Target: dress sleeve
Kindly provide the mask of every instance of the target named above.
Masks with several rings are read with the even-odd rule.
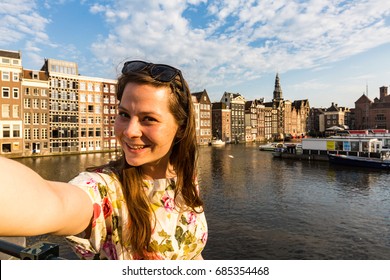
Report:
[[[93,217],[87,231],[83,232],[76,236],[67,236],[66,240],[76,254],[82,259],[118,259],[115,244],[120,243],[118,231],[118,212],[113,210],[113,205],[120,205],[117,196],[117,181],[115,176],[101,173],[91,172],[83,172],[69,182],[70,183],[79,187],[85,191],[90,197],[93,203]]]

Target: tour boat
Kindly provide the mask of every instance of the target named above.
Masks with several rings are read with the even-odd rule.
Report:
[[[380,169],[390,170],[390,158],[388,152],[385,154],[380,158],[367,157],[355,156],[348,155],[332,154],[328,154],[329,160],[330,163],[344,165],[362,167]]]

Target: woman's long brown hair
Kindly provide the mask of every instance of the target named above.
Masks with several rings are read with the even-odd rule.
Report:
[[[203,211],[203,202],[200,197],[195,183],[197,163],[197,148],[195,124],[195,114],[190,92],[186,81],[183,86],[179,75],[170,83],[159,82],[150,77],[147,72],[135,72],[137,73],[123,74],[118,78],[118,84],[117,97],[120,103],[125,86],[129,83],[146,84],[156,87],[167,87],[171,89],[170,99],[169,104],[170,110],[179,125],[179,128],[171,148],[170,161],[178,178],[175,187],[175,201],[178,207],[188,207],[197,212]],[[110,163],[109,167],[114,170],[121,180],[123,192],[128,210],[129,220],[124,229],[125,235],[126,243],[130,244],[132,253],[137,257],[141,259],[148,259],[155,253],[149,246],[154,225],[152,224],[154,212],[151,209],[144,190],[143,176],[141,167],[130,166],[126,161],[122,151],[122,157],[118,160]],[[182,91],[185,86],[187,91]]]

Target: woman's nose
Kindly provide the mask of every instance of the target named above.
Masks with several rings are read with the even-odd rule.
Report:
[[[135,118],[132,118],[128,123],[125,129],[124,134],[129,138],[134,138],[141,137],[142,133],[141,129],[140,124]]]

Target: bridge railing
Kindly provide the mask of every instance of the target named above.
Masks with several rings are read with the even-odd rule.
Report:
[[[25,238],[23,237],[18,238],[0,237],[0,252],[2,252],[0,259],[4,260],[7,259],[33,260],[64,260],[64,258],[59,257],[59,245],[54,243],[46,242],[40,242],[28,247],[21,246],[25,244]],[[15,241],[11,242],[10,240]],[[22,243],[22,245],[19,244]]]

